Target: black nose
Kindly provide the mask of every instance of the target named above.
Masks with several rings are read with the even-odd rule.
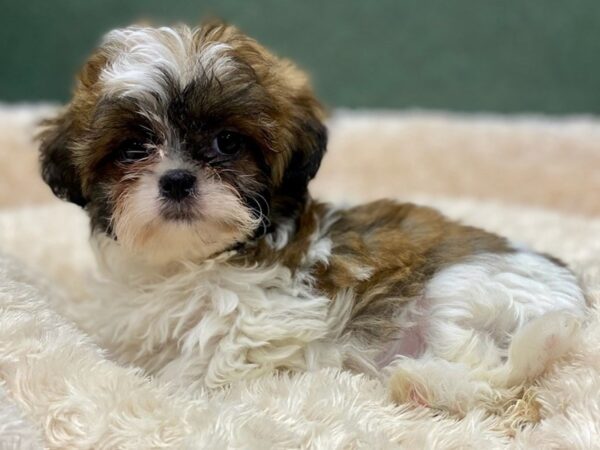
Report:
[[[180,169],[176,169],[174,170],[169,170],[163,174],[159,181],[159,186],[161,195],[166,198],[177,201],[181,201],[192,194],[194,190],[196,182],[196,177],[188,171]]]

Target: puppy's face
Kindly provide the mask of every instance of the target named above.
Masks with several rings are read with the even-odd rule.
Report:
[[[188,258],[203,258],[266,232],[277,221],[294,215],[305,201],[308,181],[315,175],[326,145],[326,131],[322,123],[322,111],[312,93],[305,76],[287,61],[276,58],[254,41],[232,27],[216,24],[195,28],[129,28],[111,32],[82,69],[73,99],[61,116],[48,122],[41,136],[42,175],[56,195],[85,207],[90,215],[94,232],[107,234],[126,250],[160,262]]]

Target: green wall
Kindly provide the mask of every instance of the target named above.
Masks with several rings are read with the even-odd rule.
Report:
[[[158,0],[0,0],[0,101],[66,100],[77,68],[105,31],[144,18],[156,19],[162,24],[177,21],[195,23],[207,15],[218,16],[236,24],[282,55],[290,56],[312,73],[319,94],[329,106],[396,108],[414,107],[471,111],[570,113],[600,113],[600,0],[263,0],[180,1]]]

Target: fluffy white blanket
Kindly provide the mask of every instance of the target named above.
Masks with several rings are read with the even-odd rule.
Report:
[[[89,296],[94,265],[87,242],[87,220],[75,206],[57,203],[0,210],[0,449],[71,448],[325,448],[595,448],[600,441],[600,234],[600,218],[555,211],[485,201],[412,196],[416,200],[436,206],[454,218],[495,231],[561,258],[573,267],[585,287],[590,305],[588,318],[576,350],[526,390],[524,398],[507,409],[507,416],[492,416],[476,409],[461,419],[421,407],[391,405],[384,386],[377,381],[347,372],[324,371],[264,377],[255,381],[239,382],[222,391],[183,392],[148,378],[137,369],[118,366],[68,319],[63,300],[68,296],[83,301]],[[527,419],[518,423],[508,420],[509,414]],[[330,197],[341,197],[341,191],[329,191]]]

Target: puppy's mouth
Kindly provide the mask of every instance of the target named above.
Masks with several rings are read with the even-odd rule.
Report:
[[[161,205],[160,212],[162,218],[167,221],[190,222],[195,221],[198,217],[198,213],[193,205],[191,201],[176,202],[170,201],[163,201]]]
[[[174,169],[166,172],[162,175],[159,181],[159,188],[161,203],[161,215],[165,220],[180,221],[194,221],[197,217],[196,202],[198,195],[198,181],[196,175],[189,171],[182,169]]]

